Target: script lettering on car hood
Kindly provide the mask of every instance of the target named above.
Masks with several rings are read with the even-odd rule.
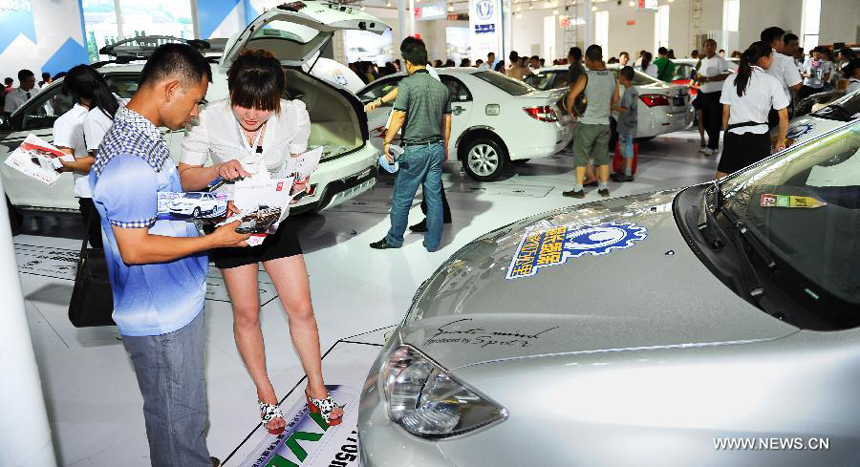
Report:
[[[490,346],[514,346],[527,347],[534,341],[541,338],[541,336],[559,328],[559,325],[536,332],[531,333],[520,330],[496,330],[488,329],[482,326],[464,329],[455,329],[454,324],[473,321],[469,317],[447,323],[438,327],[435,333],[426,340],[425,345],[438,344],[448,344],[455,343],[479,346],[483,348]]]

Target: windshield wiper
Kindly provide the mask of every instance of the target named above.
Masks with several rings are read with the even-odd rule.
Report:
[[[707,243],[715,250],[722,248],[723,243],[716,232],[720,229],[717,225],[715,215],[722,206],[722,195],[718,184],[715,180],[713,185],[705,191],[703,197],[701,211],[700,209],[697,225],[698,230]]]
[[[743,245],[747,245],[752,251],[761,261],[768,270],[772,272],[776,271],[777,265],[769,251],[749,228],[733,214],[727,210],[722,213],[730,223],[738,230],[738,234],[741,244],[737,245],[736,249],[740,258],[745,280],[750,297],[758,304],[765,291],[759,275],[751,261],[746,249]]]

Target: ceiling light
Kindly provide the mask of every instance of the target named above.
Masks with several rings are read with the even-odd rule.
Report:
[[[633,0],[630,0],[629,5],[630,7],[634,7],[636,4],[637,3]]]
[[[448,6],[448,10],[449,12],[453,12],[454,11],[454,7],[452,6]]]
[[[593,12],[595,12],[599,9],[595,6],[591,6],[593,7],[591,8]]]

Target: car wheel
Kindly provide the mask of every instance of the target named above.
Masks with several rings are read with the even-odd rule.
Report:
[[[201,211],[199,207],[195,207],[192,214],[192,217],[199,217],[201,213]]]
[[[530,161],[530,159],[520,159],[511,161],[514,165],[516,165],[520,166],[524,165]]]
[[[463,160],[463,166],[467,174],[472,178],[479,181],[495,181],[500,177],[506,164],[508,157],[505,152],[497,142],[490,138],[480,137],[470,142],[466,148]]]

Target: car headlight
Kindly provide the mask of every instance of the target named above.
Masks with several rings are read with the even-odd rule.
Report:
[[[414,435],[430,438],[443,438],[465,433],[501,420],[508,416],[504,408],[482,396],[447,374],[447,372],[416,350],[409,346],[400,346],[384,361],[380,379],[381,389],[387,403],[388,417]]]

